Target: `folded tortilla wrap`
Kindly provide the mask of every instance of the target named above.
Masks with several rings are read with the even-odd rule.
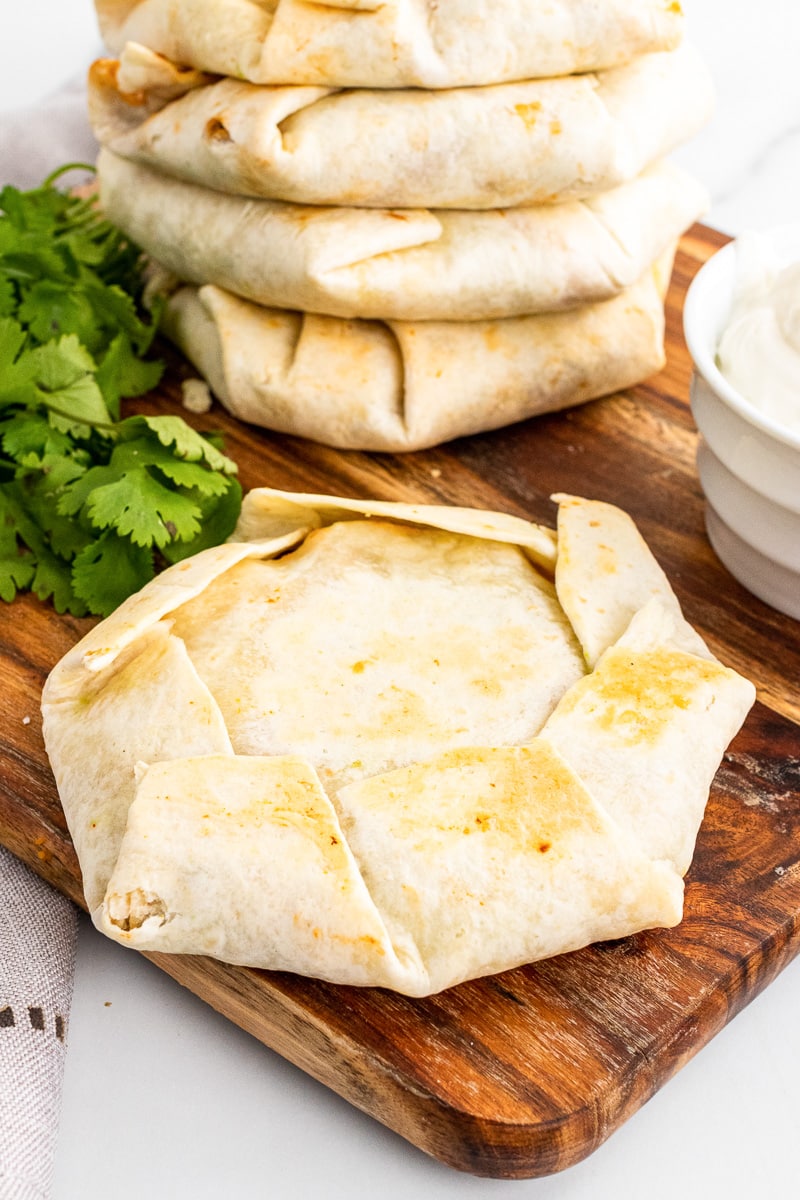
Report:
[[[98,162],[101,204],[107,216],[154,258],[186,283],[217,285],[262,305],[340,316],[414,321],[427,320],[472,321],[558,311],[612,296],[639,279],[648,266],[706,209],[705,189],[679,168],[661,162],[632,181],[599,196],[558,205],[484,211],[452,210],[322,208],[235,197],[180,181],[123,159],[104,148]]]
[[[226,408],[243,421],[342,448],[381,451],[410,451],[495,428],[630,387],[659,370],[664,363],[664,293],[671,263],[671,253],[632,287],[613,298],[566,312],[481,322],[396,322],[356,321],[263,308],[214,286],[180,288],[167,300],[162,329],[194,365]]]
[[[435,92],[410,89],[333,91],[309,87],[263,87],[233,79],[217,80],[174,64],[140,45],[127,45],[120,62],[99,60],[89,74],[89,110],[97,140],[121,156],[184,180],[227,193],[311,204],[381,207],[496,208],[570,200],[605,191],[631,179],[700,129],[710,116],[713,101],[710,75],[693,47],[644,56],[624,66],[598,74]]]
[[[95,0],[101,31],[108,47],[117,55],[128,40],[141,43],[173,60],[208,71],[264,84],[294,83],[330,86],[444,88],[586,72],[617,65],[644,53],[676,47],[683,34],[681,6],[674,0],[536,0],[459,0],[434,4],[421,0],[204,0]]]
[[[684,619],[666,580],[627,516],[610,506],[562,496],[557,533],[502,514],[257,490],[246,496],[236,540],[171,567],[85,636],[51,672],[43,694],[44,735],[79,860],[92,919],[110,938],[141,950],[196,954],[420,995],[586,944],[681,920],[682,884],[716,765],[754,700],[753,686],[717,662]],[[561,604],[561,588],[574,594],[585,582],[575,547],[608,563],[601,597],[582,606],[574,627]],[[634,615],[620,636],[604,646],[604,631],[619,627],[633,607]],[[599,658],[588,666],[583,638]],[[574,551],[560,561],[564,538]]]

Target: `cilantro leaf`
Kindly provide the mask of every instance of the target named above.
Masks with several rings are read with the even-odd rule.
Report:
[[[15,310],[16,304],[16,299],[15,290],[12,281],[2,272],[0,272],[0,316],[8,316]]]
[[[73,590],[71,564],[42,546],[37,554],[37,562],[31,589],[40,600],[51,601],[57,612],[62,613],[69,612],[75,615],[85,615],[86,607],[77,599]]]
[[[0,442],[6,454],[21,465],[32,466],[41,463],[46,456],[57,454],[69,455],[73,454],[77,461],[86,461],[87,452],[76,446],[68,434],[54,428],[46,414],[38,412],[17,412],[8,419],[0,423]]]
[[[75,615],[81,615],[86,611],[81,601],[75,598],[72,588],[70,564],[52,550],[44,533],[28,512],[23,498],[16,484],[6,484],[0,492],[0,504],[3,510],[7,555],[4,562],[4,588],[9,591],[11,586],[30,588],[41,600],[51,600],[58,612],[70,611]],[[21,555],[26,568],[22,576],[14,567],[11,551],[11,537],[17,542],[17,556]],[[24,585],[19,582],[20,578],[26,579]]]
[[[131,428],[139,421],[143,422],[147,428],[155,433],[162,445],[174,448],[174,453],[180,458],[192,461],[202,461],[213,470],[231,474],[236,472],[236,465],[219,450],[210,439],[192,429],[182,418],[173,416],[156,416],[130,418]]]
[[[0,319],[0,397],[4,397],[13,392],[22,384],[29,382],[33,375],[33,370],[25,365],[20,365],[20,355],[26,340],[26,334],[22,324],[8,316]]]
[[[86,507],[88,517],[94,525],[101,529],[112,527],[121,535],[129,537],[134,544],[147,547],[153,545],[161,548],[174,539],[189,541],[199,534],[199,508],[190,498],[164,486],[144,466],[126,470],[116,481],[94,489],[88,499]]]
[[[43,279],[37,281],[27,290],[24,298],[17,311],[18,317],[27,327],[33,338],[41,344],[61,334],[74,334],[88,349],[94,349],[98,340],[94,309],[87,296],[68,284]]]
[[[158,467],[160,473],[173,483],[184,488],[193,488],[203,495],[220,496],[227,491],[228,478],[223,474],[209,470],[205,462],[176,457],[173,450],[154,438],[140,437],[117,445],[112,456],[117,468],[140,466]]]
[[[9,497],[0,490],[0,598],[9,603],[15,598],[18,590],[27,590],[32,583],[35,571],[35,560],[32,554],[21,542],[19,537],[16,510]]]
[[[99,363],[96,376],[98,385],[112,414],[118,420],[120,410],[119,403],[121,399],[140,395],[155,388],[163,372],[163,364],[157,361],[147,361],[140,358],[131,343],[130,337],[126,331],[122,331],[113,338]]]
[[[199,532],[192,541],[174,541],[163,548],[162,552],[167,562],[174,563],[200,551],[222,543],[230,536],[236,525],[241,507],[242,497],[242,490],[237,480],[229,477],[226,481],[226,491],[221,496],[210,499],[203,499],[200,503],[202,513]]]
[[[111,424],[111,417],[95,377],[96,366],[91,356],[74,335],[65,335],[57,341],[51,341],[29,351],[27,356],[34,368],[37,399],[61,420],[53,423],[64,430],[75,429],[88,425]]]
[[[18,591],[25,591],[30,590],[35,571],[35,564],[30,555],[22,557],[16,548],[17,544],[15,537],[12,547],[7,545],[6,540],[0,536],[0,599],[9,603],[15,599]]]
[[[73,567],[73,584],[76,596],[84,602],[89,611],[102,616],[108,615],[128,596],[137,591],[155,576],[153,552],[134,545],[108,530],[76,556]]]

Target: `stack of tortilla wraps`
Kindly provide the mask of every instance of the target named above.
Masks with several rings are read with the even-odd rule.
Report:
[[[163,269],[169,291],[164,326],[230,411],[248,421],[349,449],[412,450],[570,405],[634,384],[663,365],[663,298],[678,237],[706,208],[705,191],[664,157],[705,122],[713,105],[709,76],[692,47],[683,42],[680,6],[667,0],[498,0],[488,10],[481,0],[454,0],[438,7],[413,0],[271,0],[96,0],[101,29],[116,58],[97,61],[90,72],[90,113],[102,149],[98,168],[103,208]]]

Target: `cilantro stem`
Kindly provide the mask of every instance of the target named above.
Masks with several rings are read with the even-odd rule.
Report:
[[[95,165],[87,163],[75,161],[63,165],[51,172],[45,179],[41,185],[41,190],[52,188],[56,180],[60,178],[65,174],[73,170],[83,170],[95,174],[96,170]]]
[[[118,423],[113,421],[103,422],[86,418],[82,416],[78,417],[70,410],[51,403],[46,398],[43,402],[48,411],[68,421],[72,424],[103,431],[108,431],[109,436],[116,436]]]

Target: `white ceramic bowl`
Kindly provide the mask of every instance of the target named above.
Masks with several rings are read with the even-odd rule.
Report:
[[[716,363],[717,344],[730,316],[736,271],[736,246],[732,243],[713,256],[697,274],[688,291],[684,309],[684,332],[694,367],[690,393],[693,416],[701,435],[697,458],[698,473],[706,498],[706,528],[713,548],[728,570],[751,592],[780,611],[800,620],[800,436],[758,411],[726,381]],[[777,229],[768,237],[788,262],[800,258],[800,225]]]

